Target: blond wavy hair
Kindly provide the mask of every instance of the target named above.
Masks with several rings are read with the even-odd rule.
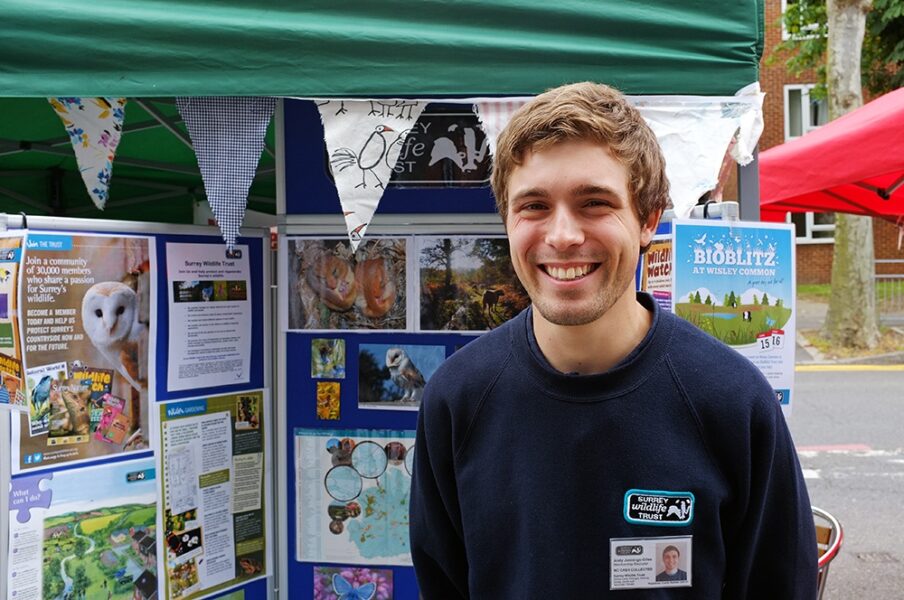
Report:
[[[505,223],[507,217],[508,201],[508,181],[514,169],[522,164],[528,151],[539,151],[561,142],[573,140],[589,140],[608,147],[614,158],[626,168],[629,177],[628,188],[636,215],[643,224],[653,212],[665,209],[669,203],[669,185],[665,175],[665,162],[659,145],[654,134],[640,114],[618,90],[603,84],[582,82],[551,89],[533,99],[518,110],[498,137],[491,182],[498,210]]]

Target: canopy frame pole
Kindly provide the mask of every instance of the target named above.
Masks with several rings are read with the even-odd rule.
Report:
[[[147,100],[141,98],[133,100],[142,108],[156,121],[186,146],[194,152],[194,148],[191,141],[176,125],[177,120],[169,118],[161,112]]]
[[[738,167],[738,193],[740,208],[740,219],[744,221],[757,221],[761,220],[758,151],[755,147],[753,154],[753,159],[748,165]]]

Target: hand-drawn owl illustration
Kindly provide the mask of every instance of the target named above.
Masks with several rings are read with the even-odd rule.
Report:
[[[139,377],[139,343],[146,334],[146,326],[139,321],[138,295],[130,287],[120,282],[107,281],[96,284],[87,290],[82,300],[82,325],[91,342],[120,374],[137,390],[142,389],[137,381]]]
[[[418,401],[426,383],[422,374],[407,355],[402,348],[389,348],[386,354],[386,365],[389,369],[392,382],[406,393],[398,401]]]
[[[388,144],[384,133],[395,131],[387,125],[380,124],[376,126],[359,151],[346,147],[339,148],[333,151],[330,161],[332,166],[340,172],[352,166],[357,166],[362,172],[362,182],[354,187],[367,188],[366,177],[369,172],[377,181],[376,187],[383,188],[384,183],[374,170],[379,164],[387,152]]]

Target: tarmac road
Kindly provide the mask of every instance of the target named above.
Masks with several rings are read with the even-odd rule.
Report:
[[[793,413],[789,421],[807,482],[812,504],[832,513],[842,522],[845,534],[841,555],[831,564],[824,600],[861,599],[895,600],[904,598],[904,426],[904,366],[828,366],[800,366],[796,375]]]

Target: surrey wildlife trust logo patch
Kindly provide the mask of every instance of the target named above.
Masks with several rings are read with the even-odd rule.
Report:
[[[695,498],[692,492],[657,491],[632,489],[625,493],[624,510],[624,517],[629,523],[662,526],[685,526],[690,524],[693,520]]]

